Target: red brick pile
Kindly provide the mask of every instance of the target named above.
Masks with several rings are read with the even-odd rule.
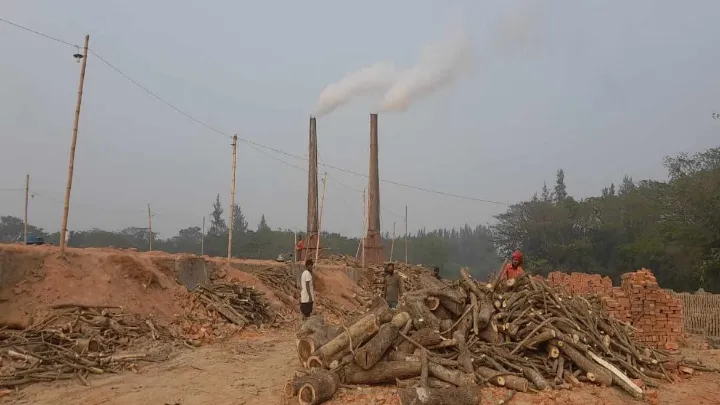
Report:
[[[683,307],[680,299],[669,294],[660,288],[654,275],[648,269],[643,269],[636,272],[623,274],[621,288],[630,298],[630,322],[637,330],[635,337],[638,341],[644,342],[649,346],[674,350],[678,348],[678,340],[683,334]]]
[[[596,294],[600,296],[606,310],[617,319],[628,323],[636,328],[635,338],[639,341],[656,348],[664,348],[674,350],[678,348],[678,340],[683,334],[683,307],[680,298],[674,296],[661,289],[652,273],[645,268],[636,272],[622,274],[622,287],[613,287],[611,279],[595,274],[573,273],[569,274],[557,272],[549,273],[548,282],[552,285],[563,286],[574,294]]]
[[[547,282],[552,285],[563,285],[571,294],[588,294],[592,293],[603,294],[610,294],[612,290],[612,280],[608,277],[603,277],[598,274],[573,273],[551,272],[548,276]]]

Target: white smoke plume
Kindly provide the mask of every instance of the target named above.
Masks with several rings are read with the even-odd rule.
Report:
[[[394,84],[385,94],[382,104],[382,111],[405,111],[412,102],[424,98],[443,87],[450,85],[458,78],[469,71],[472,55],[472,46],[469,38],[463,30],[454,30],[444,40],[426,45],[423,50],[421,59],[418,64],[411,68],[399,73]]]
[[[380,94],[390,88],[396,80],[397,74],[393,62],[381,62],[374,65],[348,74],[338,82],[328,85],[321,93],[315,109],[315,115],[320,116],[329,113],[356,97]]]

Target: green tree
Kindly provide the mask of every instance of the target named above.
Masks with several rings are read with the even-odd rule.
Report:
[[[220,196],[221,195],[217,194],[215,202],[213,204],[213,210],[211,214],[211,219],[210,228],[208,234],[209,236],[218,237],[222,235],[227,233],[227,225],[225,220],[223,216],[224,211],[221,202]]]

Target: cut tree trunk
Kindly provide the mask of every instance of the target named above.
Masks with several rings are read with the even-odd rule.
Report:
[[[414,388],[406,388],[398,390],[399,405],[476,405],[480,403],[480,395],[478,387],[453,388],[441,389],[416,387]]]
[[[340,385],[340,379],[336,373],[323,370],[322,372],[318,372],[308,376],[306,382],[300,388],[298,392],[298,401],[300,405],[314,405],[321,404],[331,399],[339,387]]]
[[[468,374],[456,369],[450,369],[434,363],[430,360],[428,367],[430,374],[434,377],[452,384],[459,387],[462,387],[475,385],[475,378],[474,374]]]
[[[612,374],[603,367],[590,360],[569,344],[560,345],[560,350],[579,368],[586,372],[587,379],[604,386],[611,386],[613,379]]]
[[[465,309],[463,303],[459,303],[445,298],[441,298],[440,301],[441,306],[451,313],[456,317],[462,315]]]
[[[428,308],[432,311],[434,311],[438,309],[440,305],[440,301],[437,297],[431,296],[430,296],[425,299],[425,303]]]
[[[468,324],[470,320],[466,318],[465,320],[461,321],[459,325],[457,330],[453,334],[453,338],[457,344],[457,347],[459,351],[458,362],[462,369],[466,373],[474,373],[473,362],[472,357],[471,357],[467,347],[466,338],[467,330],[469,325]]]
[[[382,325],[377,333],[362,347],[355,351],[354,358],[358,365],[365,370],[369,369],[377,363],[383,356],[398,336],[399,327],[406,324],[410,319],[409,313],[402,312],[395,315],[390,322]]]
[[[432,310],[433,314],[439,319],[440,319],[442,325],[442,321],[446,320],[450,320],[452,325],[452,314],[444,307],[440,305],[436,308],[437,309]],[[443,330],[442,328],[441,326],[441,330]],[[439,300],[438,303],[439,304]]]
[[[455,388],[455,386],[451,384],[433,377],[429,377],[427,384],[429,388],[441,388],[439,389]],[[413,379],[397,380],[396,384],[398,388],[407,388],[419,386],[420,382],[420,379],[414,378]]]
[[[314,356],[319,357],[326,365],[332,360],[332,356],[344,349],[350,348],[351,341],[354,347],[362,342],[377,332],[379,328],[378,318],[375,314],[370,314],[365,316],[349,327],[337,336],[315,351]]]
[[[324,327],[316,331],[311,335],[300,338],[297,343],[297,349],[299,358],[303,364],[306,364],[307,360],[316,350],[324,345],[337,336],[341,331],[341,329],[328,325],[324,325]]]
[[[407,302],[406,307],[412,318],[416,328],[429,328],[433,330],[439,330],[440,321],[425,304],[423,299],[413,299]]]
[[[374,385],[395,382],[396,379],[403,379],[416,377],[420,376],[421,370],[421,361],[389,361],[387,362],[378,362],[370,370],[364,370],[358,365],[354,363],[348,365],[342,371],[342,381],[347,384],[356,385]]]
[[[422,346],[426,348],[440,344],[444,340],[440,333],[429,328],[423,328],[413,332],[409,337]],[[405,339],[404,342],[399,345],[397,351],[406,355],[411,355],[415,350],[415,346]]]
[[[535,386],[538,390],[542,391],[549,390],[551,387],[550,383],[537,371],[529,367],[523,367],[523,373],[527,379],[531,381]]]

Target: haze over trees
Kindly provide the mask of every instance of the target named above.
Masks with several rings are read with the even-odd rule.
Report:
[[[599,273],[617,279],[622,273],[643,267],[652,269],[662,286],[680,291],[693,291],[701,287],[708,291],[720,292],[720,147],[690,156],[683,154],[665,159],[664,164],[668,171],[669,181],[632,180],[629,176],[600,190],[598,196],[576,199],[566,187],[564,170],[558,170],[553,188],[545,184],[529,200],[512,205],[490,225],[464,226],[452,229],[420,230],[408,238],[408,261],[441,268],[444,275],[454,278],[460,266],[469,266],[476,277],[483,279],[498,268],[500,257],[520,248],[526,256],[525,270],[544,275],[553,270]],[[240,206],[234,205],[233,254],[238,257],[273,259],[279,254],[292,252],[294,232],[272,226],[272,219],[263,214],[256,229],[249,229],[247,220]],[[226,256],[228,227],[221,197],[217,195],[210,207],[209,226],[204,236],[200,227],[187,227],[168,239],[153,234],[153,249],[170,252],[199,253],[203,237],[206,255]],[[146,228],[128,228],[118,231],[94,229],[72,233],[71,246],[82,247],[108,246],[146,250],[148,246],[148,233]],[[323,233],[322,243],[331,253],[355,256],[360,240],[333,233]],[[0,243],[22,240],[23,221],[19,218],[4,215],[0,220]],[[53,243],[58,243],[59,233],[47,234],[40,228],[31,226],[29,232]],[[404,239],[397,237],[393,260],[404,261]],[[384,234],[388,256],[390,252],[391,235]]]

